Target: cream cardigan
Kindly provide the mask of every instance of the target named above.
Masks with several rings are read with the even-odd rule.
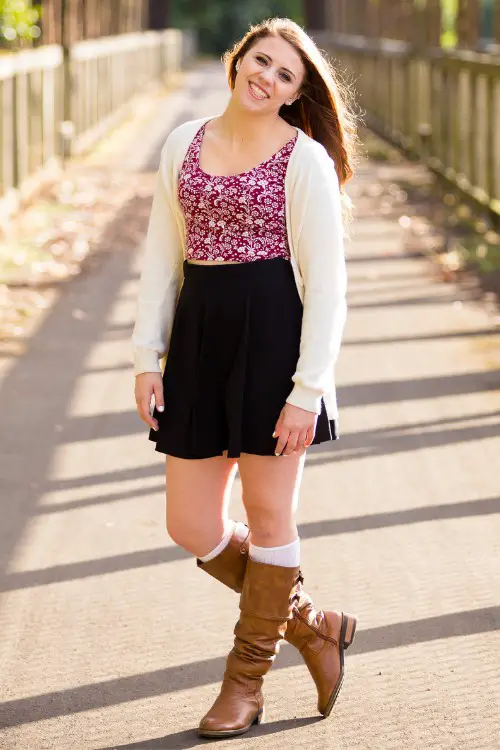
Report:
[[[346,272],[343,245],[343,230],[339,184],[333,161],[324,147],[297,128],[298,137],[289,161],[285,182],[287,232],[295,281],[303,306],[300,353],[293,379],[294,386],[286,402],[319,414],[323,397],[329,419],[339,418],[334,379],[334,364],[337,358],[346,317]],[[185,259],[185,223],[177,194],[178,176],[188,148],[198,130],[212,116],[186,122],[170,133],[162,149],[143,257],[135,326],[132,337],[134,352],[135,373],[161,372],[159,360],[167,355],[176,305],[183,280],[183,263]]]

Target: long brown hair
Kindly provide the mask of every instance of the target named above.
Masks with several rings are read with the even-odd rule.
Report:
[[[299,92],[300,96],[291,106],[284,105],[280,110],[280,116],[290,124],[298,127],[324,146],[334,162],[341,189],[352,176],[356,141],[355,118],[348,106],[348,95],[346,89],[339,81],[332,64],[302,28],[292,20],[284,18],[272,18],[251,26],[247,34],[222,56],[230,87],[233,91],[237,72],[236,64],[255,44],[259,39],[279,35],[293,46],[300,56],[306,71],[303,83]]]

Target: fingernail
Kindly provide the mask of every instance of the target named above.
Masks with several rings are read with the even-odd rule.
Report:
[[[280,454],[277,452],[275,452],[275,456],[279,456]]]
[[[277,433],[275,432],[273,432],[272,437],[275,438],[277,437]]]
[[[158,406],[157,407],[157,411],[159,412],[163,412],[164,410],[164,406],[162,405]]]

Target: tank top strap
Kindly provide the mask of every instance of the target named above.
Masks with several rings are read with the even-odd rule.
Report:
[[[199,162],[199,156],[201,148],[201,144],[205,126],[205,122],[200,128],[191,142],[189,146],[183,163],[183,169],[186,164],[198,166]]]

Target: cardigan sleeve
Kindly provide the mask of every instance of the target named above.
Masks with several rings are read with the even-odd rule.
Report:
[[[314,149],[300,168],[292,195],[291,218],[298,265],[304,284],[303,315],[300,345],[300,354],[295,373],[292,378],[294,385],[287,402],[317,414],[321,414],[321,400],[334,384],[334,365],[338,355],[347,312],[346,299],[347,278],[343,242],[344,238],[340,189],[334,163],[324,148],[317,143],[318,148]]]
[[[183,278],[183,257],[182,242],[175,216],[175,211],[171,183],[172,168],[169,164],[168,153],[168,138],[161,152],[160,166],[157,174],[151,210],[142,261],[137,304],[137,312],[132,339],[134,359],[134,371],[136,375],[145,372],[161,372],[159,360],[167,354],[177,300]]]

